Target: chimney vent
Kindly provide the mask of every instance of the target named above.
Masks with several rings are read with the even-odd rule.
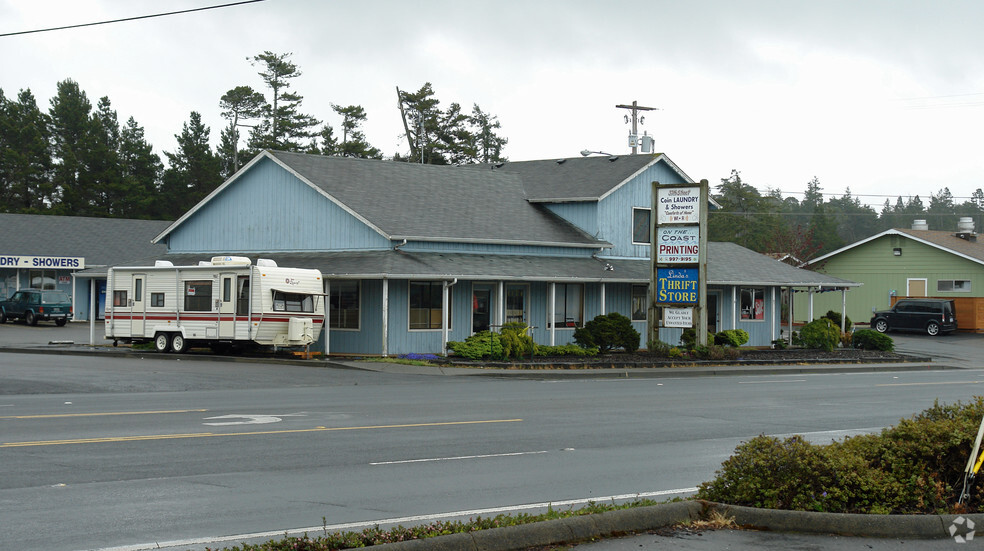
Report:
[[[912,230],[916,230],[923,231],[929,229],[927,221],[924,219],[915,219],[912,224]]]

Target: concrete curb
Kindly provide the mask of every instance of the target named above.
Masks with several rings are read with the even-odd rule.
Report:
[[[718,512],[726,518],[733,517],[736,524],[744,528],[782,532],[837,535],[853,537],[891,538],[907,540],[952,538],[949,529],[956,519],[962,517],[973,522],[984,534],[984,514],[952,515],[875,515],[824,513],[763,509],[702,501],[683,501],[529,524],[378,545],[372,548],[381,551],[522,551],[533,547],[566,544],[659,529],[682,523],[706,519],[711,512]]]

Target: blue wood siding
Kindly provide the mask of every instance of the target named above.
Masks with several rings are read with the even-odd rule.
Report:
[[[259,163],[207,203],[193,216],[188,219],[169,236],[169,252],[220,252],[227,251],[248,252],[252,251],[263,252],[326,250],[377,249],[392,246],[389,241],[269,159],[262,159]]]
[[[593,201],[588,202],[559,203],[545,204],[546,208],[555,214],[583,230],[590,235],[595,236],[599,233],[597,220],[598,214],[597,203]]]
[[[506,245],[470,243],[428,242],[416,241],[410,241],[400,249],[409,252],[437,252],[483,254],[524,255],[546,256],[589,257],[598,251],[598,246],[584,248],[574,247],[557,247],[514,245]]]
[[[605,251],[604,255],[637,258],[650,258],[650,245],[632,245],[632,235],[633,207],[652,209],[652,181],[658,181],[663,184],[674,184],[683,183],[678,175],[663,162],[651,166],[597,204],[598,233],[597,237],[613,244],[615,248]]]

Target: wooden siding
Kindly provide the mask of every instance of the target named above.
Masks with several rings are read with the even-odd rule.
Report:
[[[863,283],[863,287],[851,289],[847,294],[847,315],[856,323],[869,323],[873,310],[883,310],[890,307],[892,289],[897,296],[907,295],[907,279],[922,278],[927,280],[927,295],[952,298],[984,296],[984,266],[972,261],[898,235],[887,235],[845,251],[826,260],[816,267],[816,271],[857,282]],[[814,318],[822,316],[829,310],[840,312],[842,308],[840,291],[814,296]],[[937,281],[942,280],[959,279],[971,281],[971,292],[937,292]],[[809,298],[808,293],[797,293],[794,299],[794,322],[807,321]],[[892,250],[897,247],[902,249],[901,256],[895,256]]]
[[[636,258],[650,258],[650,245],[633,245],[632,238],[633,207],[652,209],[652,181],[658,181],[664,184],[673,184],[682,183],[679,176],[664,163],[660,162],[649,167],[633,179],[599,202],[597,206],[597,218],[600,222],[597,237],[613,244],[615,248],[605,251],[605,255]]]
[[[597,219],[598,214],[597,203],[593,201],[589,202],[561,203],[545,204],[546,208],[557,215],[591,235],[595,236],[599,233]]]
[[[389,247],[392,243],[269,159],[264,159],[204,206],[201,210],[178,227],[169,237],[169,252],[229,251],[248,252],[372,249]]]
[[[457,253],[484,254],[521,255],[543,256],[589,257],[598,251],[598,247],[579,248],[575,247],[557,247],[514,245],[505,245],[474,243],[432,242],[410,241],[400,249],[409,252],[434,252]]]

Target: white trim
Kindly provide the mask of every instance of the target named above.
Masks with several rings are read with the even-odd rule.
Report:
[[[924,282],[925,294],[912,298],[928,297],[929,293],[928,278],[906,278],[906,297],[912,297],[911,292],[911,282],[916,281],[920,281]]]
[[[647,226],[647,232],[650,232],[653,225],[651,220],[652,216],[652,207],[643,207],[631,206],[632,212],[630,221],[631,227],[630,232],[631,244],[641,246],[651,246],[653,241],[653,236],[649,233],[649,242],[640,242],[635,240],[635,222],[636,224],[635,215],[637,210],[643,210],[648,212],[650,217],[649,223]]]

